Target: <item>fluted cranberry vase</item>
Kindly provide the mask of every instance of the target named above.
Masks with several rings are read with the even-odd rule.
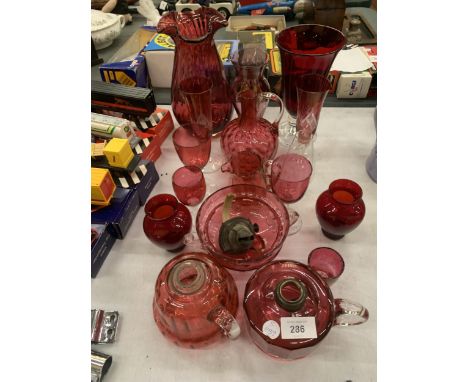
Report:
[[[219,133],[230,119],[232,111],[232,103],[229,86],[225,74],[224,69],[216,48],[213,37],[214,33],[220,28],[227,25],[226,19],[218,12],[211,8],[203,7],[193,12],[169,12],[160,19],[157,28],[158,32],[171,36],[175,44],[175,54],[172,78],[172,110],[179,124],[191,122],[187,103],[183,100],[180,91],[180,85],[183,80],[194,77],[203,76],[209,78],[213,84],[211,95],[213,134]]]

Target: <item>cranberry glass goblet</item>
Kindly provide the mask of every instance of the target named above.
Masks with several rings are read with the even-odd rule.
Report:
[[[321,110],[326,97],[331,87],[330,83],[327,77],[319,74],[308,74],[301,77],[297,87],[297,118],[296,131],[297,137],[292,152],[300,153],[312,159],[314,154],[313,147],[313,143],[315,140]]]
[[[280,32],[276,41],[280,51],[282,71],[282,96],[289,114],[289,121],[280,127],[281,142],[287,142],[295,132],[297,111],[297,86],[300,80],[300,76],[307,74],[321,74],[327,76],[334,60],[336,56],[346,43],[346,39],[342,32],[338,30],[327,26],[314,24],[306,24],[289,27]]]
[[[271,165],[271,188],[281,201],[285,203],[294,203],[300,200],[305,193],[308,187],[312,173],[312,166],[309,160],[303,156],[294,153],[282,154],[274,160]],[[290,222],[289,235],[295,234],[301,229],[302,221],[298,212],[291,208],[287,208]]]
[[[180,82],[180,87],[179,91],[185,108],[183,109],[187,114],[186,119],[190,121],[191,130],[193,135],[203,141],[211,138],[213,131],[212,106],[211,101],[211,95],[213,84],[209,78],[200,76],[189,77]],[[223,163],[222,156],[218,155],[215,157],[211,155],[207,163],[203,168],[205,173],[209,173],[217,171]]]
[[[172,136],[173,144],[178,155],[183,164],[187,166],[194,166],[202,168],[208,163],[211,150],[211,140],[210,138],[203,140],[199,138],[192,133],[193,129],[193,124],[185,124],[175,130]]]

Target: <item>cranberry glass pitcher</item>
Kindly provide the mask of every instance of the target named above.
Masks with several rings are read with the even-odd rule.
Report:
[[[213,134],[220,132],[231,118],[232,108],[229,85],[226,79],[222,63],[219,57],[213,38],[214,33],[220,28],[227,25],[226,19],[218,12],[211,8],[203,7],[193,12],[169,12],[161,18],[157,27],[158,32],[171,36],[175,44],[175,55],[172,79],[172,109],[179,124],[190,123],[188,107],[180,93],[180,82],[187,78],[201,76],[211,79],[213,86],[211,94],[213,129]]]

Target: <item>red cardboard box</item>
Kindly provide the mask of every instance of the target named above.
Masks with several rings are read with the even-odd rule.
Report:
[[[153,138],[153,141],[150,143],[156,142],[160,146],[169,135],[174,128],[174,123],[171,114],[169,110],[157,107],[154,114],[155,114],[159,121],[154,127],[149,128],[144,131],[136,131],[137,136],[144,138]]]

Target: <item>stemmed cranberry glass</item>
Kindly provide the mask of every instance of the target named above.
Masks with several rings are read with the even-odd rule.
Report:
[[[301,155],[293,153],[289,153],[278,156],[271,164],[271,168],[270,183],[272,191],[276,194],[281,201],[288,204],[297,202],[303,197],[308,187],[312,173],[312,165],[308,159]],[[287,207],[290,222],[289,235],[297,233],[302,228],[302,220],[297,210]]]
[[[287,28],[280,32],[276,41],[281,54],[283,99],[289,114],[289,121],[281,125],[280,130],[280,142],[284,143],[290,141],[296,130],[297,104],[297,88],[301,76],[305,74],[319,74],[327,76],[334,60],[339,51],[343,48],[346,42],[346,38],[341,31],[327,26],[314,24],[305,24]]]
[[[222,157],[213,155],[213,144],[212,137],[213,127],[211,95],[213,84],[209,78],[200,76],[193,77],[189,77],[180,82],[179,93],[181,97],[181,101],[186,105],[185,109],[188,113],[187,117],[190,123],[184,125],[184,128],[189,128],[191,132],[201,143],[211,140],[210,151],[211,154],[207,164],[204,165],[203,170],[206,173],[216,172],[222,165]]]

